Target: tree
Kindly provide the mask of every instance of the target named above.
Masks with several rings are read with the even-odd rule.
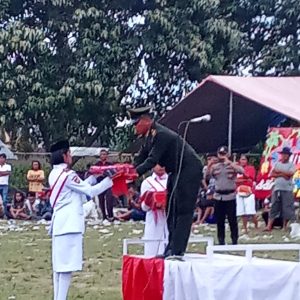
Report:
[[[125,105],[153,105],[160,116],[176,103],[203,78],[210,74],[238,74],[245,70],[255,75],[273,74],[278,75],[299,74],[299,24],[300,6],[298,0],[233,0],[229,1],[213,0],[107,0],[2,0],[0,4],[0,15],[2,22],[0,28],[0,106],[1,110],[0,125],[7,130],[16,146],[21,138],[35,146],[41,139],[48,149],[51,140],[60,135],[68,136],[75,144],[90,145],[96,140],[105,146],[126,143],[126,136],[114,130],[117,120],[124,118]]]
[[[28,1],[12,0],[2,7],[3,25],[0,29],[0,99],[1,110],[5,112],[1,119],[1,124],[10,134],[15,145],[19,136],[28,140],[35,145],[42,139],[48,149],[51,141],[61,136],[67,136],[77,144],[90,144],[98,137],[103,145],[108,145],[109,131],[116,123],[117,118],[121,111],[120,103],[132,81],[139,66],[139,62],[136,58],[136,51],[138,43],[134,29],[127,24],[132,16],[131,11],[119,5],[117,1],[34,0]],[[91,137],[87,132],[94,132]]]
[[[231,63],[236,56],[241,38],[238,26],[234,20],[224,13],[223,1],[215,0],[188,0],[156,1],[145,1],[138,12],[142,17],[141,23],[143,24],[141,34],[142,43],[140,51],[146,66],[136,79],[136,85],[140,91],[139,97],[135,102],[140,105],[152,104],[161,115],[169,107],[173,106],[188,91],[198,82],[209,74],[225,74],[229,72]],[[153,84],[146,84],[151,80]]]
[[[236,0],[226,7],[227,13],[231,14],[233,20],[238,23],[239,27],[243,34],[242,46],[235,60],[235,74],[246,68],[253,76],[263,75],[300,75],[300,54],[299,50],[300,44],[300,3],[296,0],[261,0],[257,1],[245,0]]]

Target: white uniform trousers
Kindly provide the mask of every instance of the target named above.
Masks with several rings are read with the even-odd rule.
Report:
[[[161,210],[157,210],[156,212],[149,210],[146,214],[145,227],[143,240],[168,240],[168,231],[166,218],[165,211]],[[149,256],[163,255],[167,242],[151,242],[145,243],[144,250],[144,255]],[[158,214],[156,219],[155,214]]]

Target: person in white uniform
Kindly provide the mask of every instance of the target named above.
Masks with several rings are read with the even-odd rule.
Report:
[[[87,196],[92,197],[102,193],[112,187],[111,173],[101,182],[97,184],[97,178],[93,176],[88,177],[85,181],[80,180],[75,171],[68,169],[72,162],[68,141],[60,141],[51,146],[51,161],[53,168],[49,176],[49,183],[51,190],[50,202],[53,208],[53,214],[50,229],[50,233],[52,237],[52,262],[53,272],[54,300],[66,300],[71,280],[72,272],[82,270],[83,242],[83,235],[85,227],[83,205]]]
[[[143,200],[142,203],[141,208],[147,212],[145,222],[144,235],[143,239],[148,240],[168,240],[168,231],[166,218],[166,214],[164,209],[157,209],[153,211]],[[141,188],[141,200],[146,192],[159,192],[166,191],[167,186],[168,176],[164,168],[157,164],[153,169],[153,174],[145,179],[142,183]],[[145,243],[144,250],[144,255],[149,256],[163,255],[167,242],[151,242]]]

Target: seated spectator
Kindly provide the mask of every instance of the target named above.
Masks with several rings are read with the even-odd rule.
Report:
[[[25,220],[29,220],[30,218],[30,216],[26,214],[25,205],[25,198],[24,194],[20,192],[16,192],[14,196],[13,202],[9,210],[9,216],[14,219]]]
[[[271,207],[272,204],[271,204],[269,199],[265,199],[263,204],[264,208],[262,213],[262,217],[267,227],[269,219]],[[277,218],[276,217],[272,226],[272,230],[275,227],[280,227],[282,230],[283,226],[283,219],[280,217]]]
[[[30,216],[32,220],[37,219],[39,218],[37,216],[39,200],[37,199],[36,198],[36,193],[34,192],[28,192],[27,194],[27,198],[25,201],[25,206],[26,214]]]
[[[146,213],[141,209],[141,204],[139,203],[139,199],[140,197],[134,185],[130,185],[130,186],[128,190],[128,203],[129,207],[127,212],[119,213],[116,218],[121,221],[124,221],[132,219],[132,220],[137,221],[145,220]]]
[[[53,210],[49,199],[49,193],[48,191],[44,191],[40,193],[39,194],[39,202],[37,206],[37,215],[39,219],[43,219],[47,221],[50,221],[52,217]]]
[[[28,187],[29,192],[35,192],[33,193],[42,192],[43,188],[43,183],[45,179],[44,171],[41,169],[41,165],[39,161],[32,161],[32,165],[31,170],[29,170],[27,174],[27,178],[29,185],[29,189]]]
[[[196,210],[197,218],[195,222],[195,224],[202,224],[206,222],[206,223],[215,224],[214,211],[214,206],[215,202],[213,199],[214,190],[209,188],[206,192],[204,189],[200,189],[199,195],[198,196]]]

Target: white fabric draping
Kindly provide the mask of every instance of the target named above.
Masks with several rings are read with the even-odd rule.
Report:
[[[171,261],[165,260],[164,285],[163,300],[264,300],[300,300],[300,264],[293,262],[253,258],[249,263],[244,257],[216,254],[211,262],[203,255],[186,255],[185,262]]]

